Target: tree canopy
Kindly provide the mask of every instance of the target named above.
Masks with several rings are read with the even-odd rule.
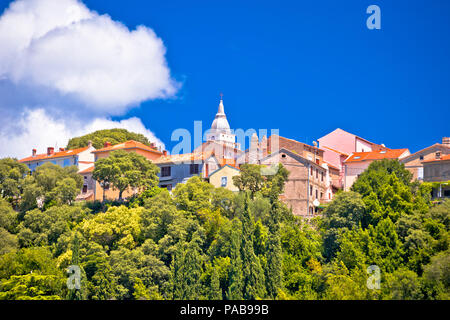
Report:
[[[129,140],[132,140],[140,142],[146,145],[150,146],[150,142],[147,137],[142,134],[131,132],[125,129],[107,129],[103,130],[100,130],[78,137],[71,138],[68,142],[67,149],[73,149],[80,148],[88,146],[89,141],[91,141],[94,148],[99,149],[104,147],[105,142],[109,142],[113,145],[125,142]]]

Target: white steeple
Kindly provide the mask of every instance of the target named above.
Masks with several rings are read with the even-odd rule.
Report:
[[[226,145],[230,147],[236,147],[237,145],[235,142],[236,139],[234,134],[232,134],[231,130],[224,111],[223,99],[223,95],[221,93],[220,103],[219,101],[218,111],[213,121],[210,129],[206,136],[207,141],[212,141]]]
[[[211,127],[211,132],[214,132],[213,131],[218,134],[222,132],[223,133],[229,134],[231,133],[230,126],[228,122],[224,111],[223,100],[221,97],[217,113]]]

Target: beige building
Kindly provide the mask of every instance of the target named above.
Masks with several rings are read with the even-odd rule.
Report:
[[[424,167],[423,162],[426,161],[438,160],[442,157],[450,154],[450,138],[445,136],[442,140],[442,143],[437,143],[433,145],[412,154],[400,160],[400,162],[404,164],[406,169],[410,171],[413,175],[413,180],[417,179],[421,181],[424,180]]]
[[[95,161],[99,159],[108,157],[112,151],[123,150],[127,152],[134,152],[144,156],[149,160],[153,161],[160,158],[166,151],[162,152],[156,148],[155,144],[151,144],[151,147],[137,141],[130,140],[119,144],[113,145],[108,142],[105,143],[104,148],[98,149],[93,151]],[[94,161],[94,165],[81,173],[88,188],[84,196],[87,196],[91,191],[95,200],[103,200],[103,198],[113,200],[118,199],[119,191],[111,186],[107,185],[104,189],[98,182],[95,182],[93,190],[88,187],[92,185],[89,181],[92,180],[92,172],[94,169],[95,163]],[[123,198],[129,197],[136,193],[138,190],[127,189],[123,193]]]
[[[233,181],[233,177],[238,175],[240,174],[240,170],[228,164],[223,166],[209,175],[209,183],[211,183],[215,188],[221,187],[225,188],[231,191],[236,192],[240,190],[234,185]]]
[[[424,175],[423,181],[428,182],[434,182],[439,185],[433,189],[432,194],[433,198],[443,198],[450,197],[450,155],[440,156],[439,159],[434,159],[423,161]]]

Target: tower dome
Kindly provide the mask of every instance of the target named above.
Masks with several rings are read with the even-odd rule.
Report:
[[[231,134],[230,126],[227,120],[226,116],[224,112],[223,99],[221,99],[219,104],[218,111],[213,121],[211,128],[211,132],[218,133],[222,133]]]

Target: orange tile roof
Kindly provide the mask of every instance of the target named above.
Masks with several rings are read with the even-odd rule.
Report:
[[[380,150],[368,152],[356,152],[352,154],[349,158],[344,161],[345,163],[352,162],[357,162],[369,160],[393,159],[397,159],[401,157],[404,153],[408,151],[408,149],[404,148],[406,149],[394,149]]]
[[[83,147],[85,148],[81,148],[69,150],[55,152],[51,155],[47,155],[47,153],[42,154],[38,154],[34,156],[29,156],[18,161],[21,162],[30,162],[40,160],[53,159],[66,157],[76,155],[88,149],[90,147]]]
[[[92,173],[94,170],[94,166],[95,165],[91,166],[84,170],[78,172],[79,174]]]
[[[93,153],[109,152],[112,151],[124,149],[139,149],[148,151],[160,154],[162,154],[163,153],[159,151],[140,142],[132,140],[131,140],[118,144],[98,149],[92,152]]]
[[[152,161],[153,163],[158,164],[168,163],[189,162],[203,160],[205,160],[214,154],[211,150],[207,152],[182,154],[163,156],[157,159]]]
[[[444,155],[439,158],[441,159],[434,159],[422,161],[422,163],[437,162],[442,161],[446,161],[450,160],[450,154],[446,155]]]

